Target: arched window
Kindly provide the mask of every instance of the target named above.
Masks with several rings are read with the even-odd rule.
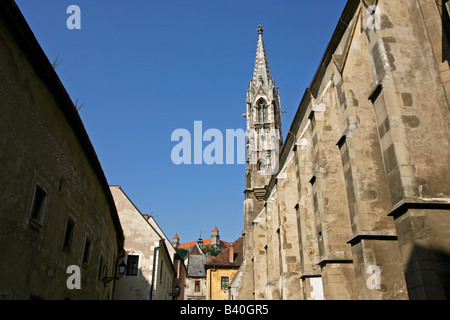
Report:
[[[263,161],[261,159],[258,164],[258,171],[264,171],[265,169],[265,165]]]
[[[267,120],[267,106],[264,100],[262,99],[258,101],[257,108],[258,123],[265,123]]]

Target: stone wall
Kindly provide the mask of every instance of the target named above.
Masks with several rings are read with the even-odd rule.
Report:
[[[0,178],[1,191],[0,212],[0,255],[3,262],[0,266],[0,297],[8,299],[112,299],[114,282],[105,285],[101,282],[104,276],[111,276],[115,273],[118,260],[122,254],[123,234],[105,177],[76,110],[66,92],[13,1],[2,1],[0,12]],[[68,266],[80,267],[80,289],[70,289],[66,282],[73,272],[67,273]]]
[[[247,252],[246,267],[253,271],[255,299],[402,299],[449,298],[449,271],[450,190],[449,106],[447,97],[449,88],[448,39],[448,13],[433,0],[377,1],[378,26],[374,27],[372,17],[361,1],[348,2],[310,87],[305,92],[280,154],[280,171],[269,182],[260,212],[246,210],[245,238]]]

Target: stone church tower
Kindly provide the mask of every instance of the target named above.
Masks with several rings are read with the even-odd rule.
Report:
[[[259,206],[263,201],[267,186],[270,180],[272,175],[276,173],[278,169],[278,164],[279,152],[282,146],[281,115],[279,89],[275,87],[275,82],[271,76],[268,60],[264,45],[263,36],[263,29],[261,25],[258,28],[258,39],[255,63],[253,77],[250,81],[246,99],[247,107],[246,113],[248,138],[247,143],[248,154],[247,159],[245,201],[245,211],[246,221],[251,221],[255,218],[254,214],[260,212]]]
[[[258,38],[254,70],[252,79],[250,80],[246,98],[246,112],[245,116],[247,121],[247,149],[248,151],[246,173],[246,182],[244,208],[245,246],[249,246],[253,243],[251,229],[252,222],[261,211],[264,205],[264,198],[267,187],[273,174],[276,174],[278,170],[279,153],[283,143],[281,124],[281,112],[279,88],[275,87],[275,82],[271,75],[267,56],[263,39],[263,29],[260,24],[258,28]],[[251,269],[249,265],[247,269],[250,274],[246,273],[242,280],[254,278]],[[245,252],[252,252],[252,247],[246,247]],[[252,299],[252,294],[250,291],[247,298]],[[252,257],[248,257],[250,262]]]

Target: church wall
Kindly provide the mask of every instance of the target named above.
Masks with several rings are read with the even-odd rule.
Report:
[[[255,300],[262,300],[266,299],[265,293],[267,280],[267,268],[266,245],[267,241],[266,237],[267,233],[267,216],[265,207],[258,216],[253,223],[253,240],[254,238],[253,247],[253,259],[255,268],[254,269],[254,290]]]
[[[277,183],[278,193],[277,201],[279,210],[279,232],[280,244],[282,271],[279,282],[281,290],[281,297],[283,300],[288,299],[300,299],[302,296],[302,291],[297,289],[300,283],[301,266],[299,240],[299,228],[297,218],[296,204],[298,203],[298,197],[295,167],[294,154],[291,152],[290,156],[285,166],[278,175],[278,179]]]
[[[319,259],[317,263],[321,268],[325,299],[354,299],[355,286],[350,246],[346,243],[351,235],[350,222],[348,218],[348,206],[346,196],[344,175],[340,160],[341,156],[336,144],[341,135],[339,113],[335,95],[331,87],[330,77],[332,65],[330,65],[323,79],[319,95],[311,101],[305,114],[311,122],[306,130],[310,130],[310,139],[302,142],[311,144],[313,165],[312,169],[313,176],[305,177],[311,185],[314,205],[314,212],[319,252]]]
[[[266,296],[276,300],[280,298],[279,285],[279,277],[282,272],[281,253],[280,229],[279,226],[279,214],[277,196],[277,189],[275,186],[269,198],[270,200],[266,202],[267,220],[267,229],[266,233],[267,237],[266,262],[268,270],[267,271]]]
[[[292,124],[280,155],[281,171],[268,182],[265,198],[265,226],[258,219],[257,236],[267,240],[265,247],[266,261],[255,258],[261,245],[256,238],[246,238],[255,273],[267,268],[265,298],[276,299],[402,299],[443,298],[448,296],[448,265],[450,248],[447,241],[449,198],[449,110],[447,93],[449,89],[448,38],[442,21],[450,20],[434,1],[413,0],[398,2],[378,1],[382,29],[368,28],[369,15],[359,1],[349,1],[320,67],[311,86],[306,92]],[[255,279],[254,288],[263,286]]]
[[[295,164],[297,171],[298,202],[296,206],[297,224],[299,236],[299,241],[301,272],[301,287],[304,299],[311,299],[311,291],[314,291],[311,281],[314,282],[319,279],[322,295],[323,293],[323,285],[321,275],[321,270],[318,264],[320,260],[320,255],[317,230],[314,204],[313,189],[309,179],[313,176],[313,153],[311,133],[310,127],[310,120],[305,118],[306,121],[300,126],[304,131],[303,136],[298,136],[297,142],[293,149]]]
[[[379,130],[380,144],[390,193],[391,207],[390,214],[394,219],[399,241],[406,282],[411,299],[431,298],[435,299],[448,297],[448,288],[444,290],[447,277],[439,272],[439,265],[448,264],[449,256],[440,252],[450,251],[438,234],[433,232],[426,233],[427,228],[423,221],[438,223],[441,228],[448,229],[450,217],[440,215],[441,221],[434,220],[440,214],[440,209],[449,210],[449,173],[450,153],[448,133],[449,117],[448,101],[446,95],[448,85],[445,81],[445,76],[449,69],[447,58],[448,40],[444,24],[446,17],[435,1],[411,1],[394,3],[382,2],[381,7],[384,27],[377,33],[366,31],[368,45],[371,51],[373,76],[382,87],[378,95],[372,98],[377,117],[377,124],[381,127],[383,123],[387,125],[386,130]],[[416,264],[415,258],[406,248],[418,248],[419,261],[424,259],[431,264]],[[422,280],[422,284],[418,286],[415,275],[428,274]],[[402,235],[418,233],[414,238]],[[379,52],[385,52],[384,59],[380,58]],[[417,209],[421,210],[420,218],[417,217]],[[429,256],[440,256],[437,260]],[[420,243],[425,240],[426,246]],[[432,245],[441,242],[438,246]]]
[[[400,255],[395,230],[394,221],[386,214],[390,209],[389,193],[383,164],[378,135],[378,130],[375,115],[372,104],[368,98],[375,87],[375,81],[366,75],[371,74],[371,67],[366,38],[362,22],[365,18],[364,11],[353,19],[353,34],[345,66],[341,73],[335,68],[333,78],[341,121],[341,128],[342,136],[338,142],[346,185],[348,208],[352,233],[352,238],[348,240],[352,247],[353,256],[357,286],[358,299],[396,299],[407,298],[405,283],[400,262]],[[381,269],[382,287],[378,290],[369,289],[366,283],[368,272],[374,266]],[[343,41],[347,41],[344,36]]]

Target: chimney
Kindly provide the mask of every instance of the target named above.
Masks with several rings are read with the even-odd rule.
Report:
[[[232,243],[229,247],[229,262],[233,263],[234,261],[234,247]]]
[[[149,215],[147,214],[143,214],[143,216],[147,221],[149,219]]]

